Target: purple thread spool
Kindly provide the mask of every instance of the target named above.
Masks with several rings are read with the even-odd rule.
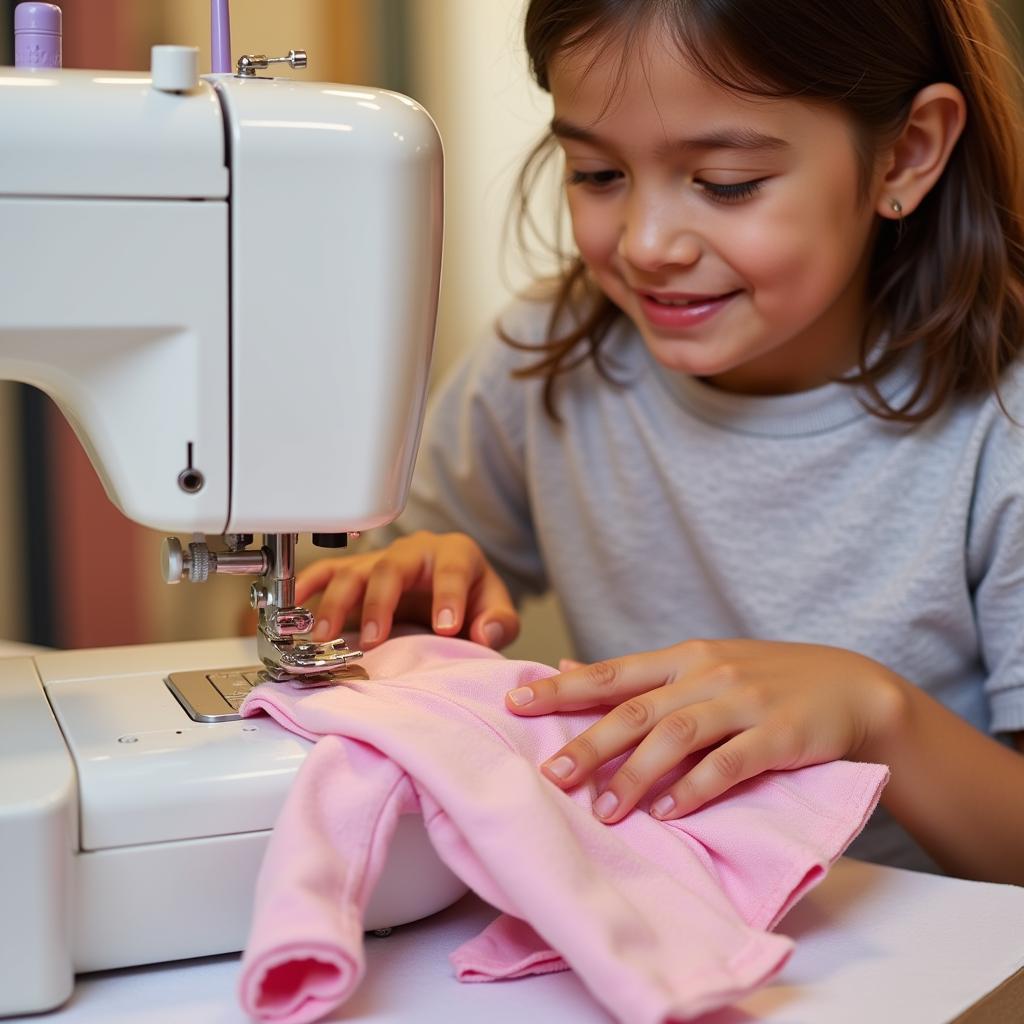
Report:
[[[38,2],[25,2],[17,5],[14,14],[15,67],[28,67],[60,68],[62,61],[62,13],[60,8],[54,4]]]
[[[211,72],[216,73],[230,73],[233,69],[230,52],[230,27],[229,4],[228,0],[211,0]]]

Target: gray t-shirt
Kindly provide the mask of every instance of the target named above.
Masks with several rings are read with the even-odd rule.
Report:
[[[514,380],[511,372],[535,359],[489,334],[460,363],[431,403],[409,505],[397,524],[400,530],[462,531],[474,537],[517,596],[551,588],[558,594],[578,657],[586,662],[666,646],[688,638],[740,637],[833,645],[871,656],[915,683],[980,730],[995,733],[1024,729],[1024,430],[1007,419],[993,397],[958,401],[918,427],[894,425],[866,412],[852,387],[836,383],[798,394],[764,397],[730,394],[656,365],[629,322],[622,323],[605,342],[616,383],[605,381],[589,360],[561,379],[557,392],[558,425],[543,410],[540,379]],[[936,870],[932,861],[882,809],[848,852],[883,863]],[[501,320],[514,338],[541,342],[550,310],[542,303],[519,302]],[[1024,379],[1017,369],[1006,378],[1003,399],[1013,417],[1024,424]],[[913,368],[905,365],[882,381],[881,392],[896,404],[914,386]]]

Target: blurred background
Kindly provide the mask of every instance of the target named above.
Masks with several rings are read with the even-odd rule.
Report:
[[[286,74],[308,80],[386,87],[412,95],[431,111],[445,144],[446,226],[442,299],[432,379],[436,383],[460,350],[474,342],[528,275],[520,260],[503,258],[502,235],[511,187],[522,156],[551,116],[547,98],[529,79],[520,33],[524,0],[232,0],[231,53],[285,54],[291,48],[308,50],[309,68]],[[45,394],[23,385],[0,381],[0,537],[7,538],[0,550],[0,639],[71,648],[228,636],[239,632],[247,606],[249,579],[213,576],[207,584],[166,586],[159,573],[160,534],[134,525],[112,507],[71,429]],[[209,0],[56,0],[63,13],[63,62],[66,67],[148,71],[150,46],[160,43],[198,45],[200,72],[209,70]],[[569,654],[555,603],[547,600],[527,609],[525,633],[510,654],[550,661]],[[13,63],[13,0],[0,0],[0,65]],[[300,565],[324,553],[300,537]],[[345,452],[335,453],[340,468]]]
[[[446,229],[442,295],[433,381],[442,376],[460,350],[472,344],[529,274],[512,244],[503,244],[505,213],[518,164],[550,118],[549,100],[529,79],[521,38],[522,0],[233,0],[231,7],[232,53],[282,54],[293,48],[309,51],[309,69],[289,74],[315,80],[392,88],[416,97],[433,114],[445,143]],[[131,524],[111,506],[72,431],[46,396],[26,386],[0,382],[0,539],[0,638],[59,647],[89,647],[226,636],[242,629],[249,583],[245,578],[214,577],[204,585],[165,586],[159,574],[158,552],[162,535]],[[201,71],[209,68],[209,0],[57,0],[63,11],[64,67],[129,70],[148,69],[150,46],[159,43],[199,45]],[[551,663],[570,652],[556,604],[550,598],[526,608],[523,636],[508,653]],[[13,62],[12,22],[15,0],[0,0],[0,65]],[[999,9],[1016,39],[1024,19],[1024,0],[1005,0]],[[300,546],[300,565],[318,554],[305,537]]]

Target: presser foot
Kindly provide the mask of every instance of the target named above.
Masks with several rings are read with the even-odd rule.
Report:
[[[257,634],[257,651],[267,677],[272,681],[293,683],[304,688],[308,687],[332,685],[354,678],[368,678],[364,669],[353,663],[363,655],[363,651],[350,649],[343,638],[321,643],[292,636],[278,637],[269,636],[261,626]]]
[[[368,679],[368,674],[356,660],[362,656],[362,651],[350,649],[342,638],[322,644],[293,637],[270,637],[260,628],[257,634],[257,649],[262,665],[211,671],[172,672],[166,681],[172,693],[193,721],[210,723],[239,720],[239,708],[252,689],[263,683],[287,682],[303,690],[340,685],[347,681]]]

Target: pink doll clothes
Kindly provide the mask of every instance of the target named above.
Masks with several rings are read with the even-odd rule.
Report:
[[[254,690],[241,709],[244,717],[266,712],[287,728],[317,742],[297,775],[273,832],[260,874],[238,991],[243,1008],[257,1020],[296,1024],[317,1020],[347,999],[364,974],[362,914],[378,878],[399,814],[420,812],[439,858],[474,891],[504,914],[450,957],[461,981],[489,980],[571,968],[610,1014],[629,1024],[658,1024],[689,1019],[730,1003],[776,974],[791,952],[792,941],[769,930],[824,873],[866,823],[889,774],[886,767],[842,761],[757,776],[682,819],[661,822],[647,814],[649,800],[611,827],[594,817],[591,802],[622,759],[604,766],[591,783],[563,793],[540,773],[537,766],[601,716],[597,711],[520,719],[505,709],[504,693],[555,672],[546,666],[511,659],[466,641],[419,634],[393,639],[363,657],[369,680],[305,691],[290,684],[265,684]],[[689,761],[652,790],[655,796]]]

